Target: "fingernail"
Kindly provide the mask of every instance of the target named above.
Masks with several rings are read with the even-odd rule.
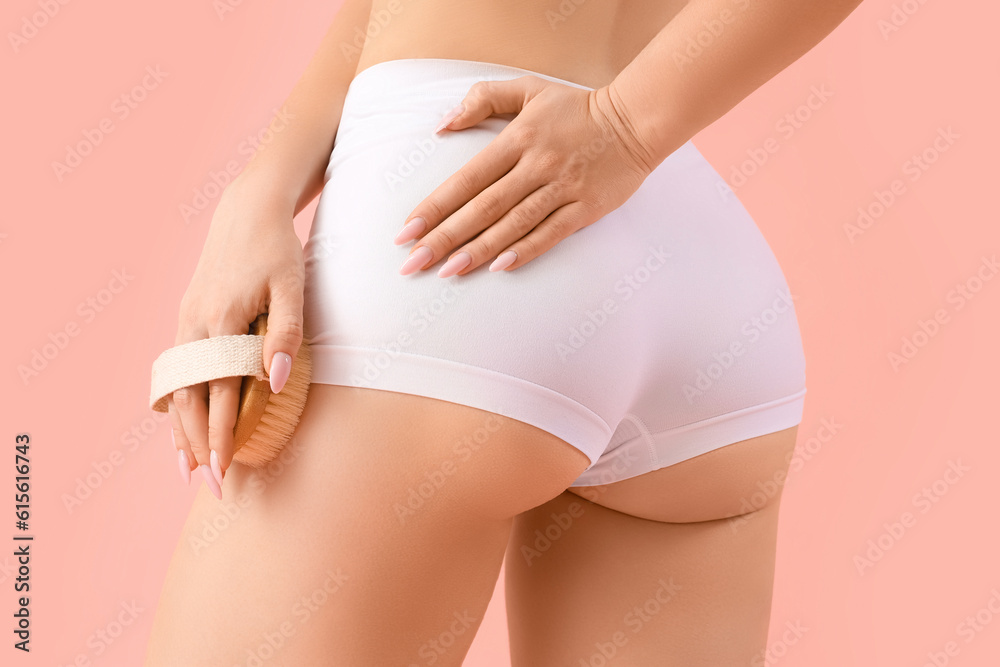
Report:
[[[411,252],[408,258],[400,268],[400,275],[408,275],[423,267],[433,257],[433,250],[428,246],[422,246]]]
[[[421,233],[426,226],[425,218],[419,217],[415,217],[405,224],[394,240],[395,245],[402,244],[415,238]]]
[[[273,393],[279,393],[285,384],[290,374],[291,362],[291,356],[283,352],[274,353],[269,373],[270,379],[270,388]]]
[[[218,482],[220,489],[223,482],[223,472],[216,451],[212,448],[210,455],[211,468],[217,482]]]
[[[516,261],[517,257],[516,251],[508,250],[496,258],[489,268],[490,272],[500,271],[506,268]]]
[[[468,252],[462,251],[451,258],[442,266],[437,275],[443,278],[452,276],[463,269],[470,264],[472,260],[471,256]]]
[[[435,129],[435,133],[439,132],[443,129],[455,118],[465,111],[464,104],[459,103],[456,107],[452,108],[443,118],[439,126]]]
[[[202,473],[206,484],[210,490],[218,499],[222,500],[221,489],[215,479],[214,474],[208,466],[203,464],[200,467]]]
[[[182,480],[185,484],[190,485],[191,473],[189,461],[185,451],[183,450],[178,450],[178,457],[179,469]]]

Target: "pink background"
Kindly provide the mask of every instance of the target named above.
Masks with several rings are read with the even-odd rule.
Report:
[[[914,14],[887,36],[878,27],[894,12],[891,0],[868,0],[823,42],[694,139],[753,214],[784,268],[796,300],[808,361],[809,390],[799,443],[804,463],[786,484],[770,640],[779,665],[923,665],[938,651],[938,664],[995,665],[1000,651],[1000,620],[986,607],[1000,586],[996,469],[1000,460],[996,428],[1000,278],[976,284],[976,271],[1000,250],[1000,225],[992,200],[997,190],[998,5],[945,0],[899,3]],[[5,211],[0,227],[0,263],[8,306],[3,338],[4,533],[0,559],[3,664],[64,665],[85,654],[96,665],[136,665],[142,657],[168,561],[196,487],[181,486],[164,416],[147,408],[151,360],[174,342],[178,305],[200,253],[214,204],[186,223],[179,211],[230,160],[245,162],[239,143],[266,124],[304,68],[339,6],[337,2],[241,3],[221,21],[210,3],[95,1],[68,3],[19,49],[4,46]],[[32,437],[32,653],[12,650],[14,436],[24,431]],[[508,665],[501,581],[466,665],[494,667]],[[51,165],[106,117],[114,127],[76,169],[59,181]],[[903,187],[893,203],[853,243],[843,230],[898,178]],[[141,82],[149,65],[167,74],[124,119],[111,102]],[[947,318],[896,371],[888,361],[940,308]],[[832,92],[789,137],[776,123],[806,103],[813,86]],[[95,635],[133,601],[141,611],[110,646],[94,644]],[[35,0],[7,0],[2,11],[5,35],[38,9]],[[89,474],[103,468],[107,476],[71,512],[63,502]],[[45,368],[24,382],[18,371],[52,340]],[[935,161],[915,181],[906,161],[926,150]],[[958,135],[944,153],[932,154],[939,127]],[[854,558],[873,550],[869,539],[885,553],[860,571]],[[952,290],[965,282],[978,291],[960,308]],[[297,217],[297,230],[304,241],[316,203]],[[761,166],[741,163],[767,146],[773,150]],[[823,419],[841,424],[834,436],[821,441]],[[789,644],[786,622],[807,628]],[[951,461],[968,468],[960,477],[945,476]],[[115,270],[127,274],[123,290],[113,281]],[[906,511],[914,520],[889,531]],[[955,642],[958,655],[943,656],[947,642]],[[934,502],[914,497],[927,487]],[[980,626],[964,624],[980,610]]]

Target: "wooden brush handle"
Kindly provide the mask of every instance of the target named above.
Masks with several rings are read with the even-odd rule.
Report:
[[[153,362],[150,407],[155,411],[168,412],[168,396],[178,389],[220,378],[238,376],[252,376],[257,380],[262,381],[270,379],[263,366],[263,351],[264,335],[243,334],[211,337],[183,344],[166,350]],[[267,314],[261,314],[254,323],[258,327]]]

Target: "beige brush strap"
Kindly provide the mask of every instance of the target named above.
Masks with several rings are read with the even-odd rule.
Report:
[[[178,389],[220,378],[251,375],[262,381],[268,378],[263,365],[263,350],[264,336],[243,334],[217,336],[190,342],[166,350],[153,362],[150,407],[155,411],[168,412],[168,396]]]

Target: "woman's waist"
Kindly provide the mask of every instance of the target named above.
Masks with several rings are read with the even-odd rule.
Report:
[[[443,116],[465,98],[474,83],[485,80],[507,80],[530,74],[589,91],[585,86],[510,66],[487,62],[432,58],[410,58],[380,62],[362,71],[353,79],[346,93],[327,176],[336,164],[349,159],[376,160],[401,152],[404,161],[413,153],[429,153],[444,141],[455,145],[480,146],[484,132],[495,137],[516,115],[510,114],[491,116],[473,127],[457,132],[435,132]]]
[[[525,0],[464,0],[458,3],[448,0],[373,0],[367,25],[356,31],[355,47],[360,50],[360,70],[403,56],[434,59],[454,59],[505,64],[530,71],[544,73],[593,88],[606,86],[686,4],[688,0],[606,0],[596,3]]]
[[[525,75],[533,75],[550,81],[584,90],[592,89],[573,82],[511,66],[487,62],[440,58],[407,58],[380,62],[360,72],[352,81],[346,93],[330,163],[365,153],[378,160],[378,152],[428,150],[445,140],[478,145],[482,131],[497,135],[517,114],[503,114],[491,116],[475,126],[458,131],[434,132],[444,115],[466,97],[471,87],[478,81],[510,80]]]

